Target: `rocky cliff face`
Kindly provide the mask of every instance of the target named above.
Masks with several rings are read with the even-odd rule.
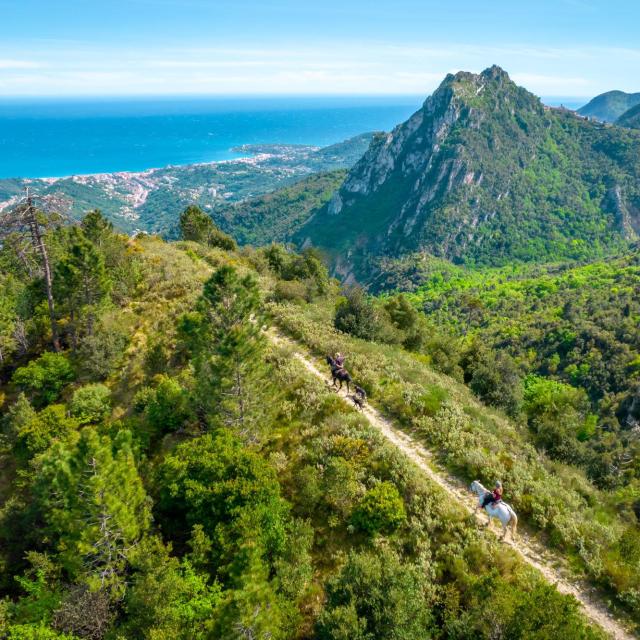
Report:
[[[512,260],[540,260],[585,256],[637,237],[640,196],[640,161],[628,151],[640,152],[640,135],[589,122],[570,112],[545,108],[535,96],[514,84],[503,70],[494,66],[480,74],[462,73],[448,76],[418,112],[390,133],[377,135],[360,161],[351,170],[342,186],[329,203],[300,231],[299,242],[319,246],[332,255],[335,273],[345,279],[374,280],[382,258],[398,258],[423,251],[458,262],[497,264]]]

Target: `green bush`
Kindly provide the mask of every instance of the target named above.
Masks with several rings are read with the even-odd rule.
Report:
[[[367,640],[371,639],[386,640],[429,638],[433,629],[433,619],[431,609],[433,593],[425,573],[425,568],[410,562],[403,562],[396,553],[383,546],[374,552],[356,553],[352,552],[339,575],[328,582],[327,589],[327,604],[316,625],[316,637],[320,640]]]
[[[60,633],[43,624],[22,624],[20,625],[10,625],[7,630],[6,640],[77,640],[76,636]]]
[[[92,335],[84,337],[80,346],[78,359],[82,371],[94,378],[101,379],[107,378],[113,371],[121,360],[128,342],[128,338],[126,334],[114,327],[106,327],[99,325]]]
[[[524,407],[537,446],[545,449],[554,457],[572,463],[580,463],[585,453],[579,439],[583,433],[588,432],[589,410],[588,399],[584,390],[575,388],[561,382],[530,374],[525,380]]]
[[[97,383],[82,387],[74,391],[72,398],[69,405],[71,415],[78,419],[81,424],[99,423],[109,415],[111,408],[111,390],[103,384]]]
[[[204,640],[211,637],[210,630],[216,616],[216,611],[222,599],[220,583],[208,584],[207,575],[196,571],[186,559],[181,562],[170,554],[161,541],[155,538],[149,538],[143,541],[133,557],[134,573],[126,597],[127,620],[123,630],[126,638],[153,638],[159,640]]]
[[[474,393],[488,405],[502,408],[510,415],[514,417],[520,412],[523,399],[523,384],[517,367],[513,359],[508,354],[501,352],[489,352],[481,348],[468,360],[465,373],[470,387]]]
[[[193,205],[186,208],[182,213],[180,217],[180,224],[182,239],[197,242],[213,247],[217,247],[228,251],[232,251],[236,249],[236,243],[232,238],[218,229],[209,216],[198,207]]]
[[[191,418],[192,414],[188,392],[182,387],[178,381],[165,375],[159,375],[157,379],[157,385],[154,391],[148,395],[146,407],[147,415],[150,424],[158,433],[167,433],[175,431],[183,426]]]
[[[314,249],[306,249],[300,254],[289,251],[282,245],[273,244],[260,252],[270,269],[281,280],[277,283],[275,299],[284,301],[295,298],[287,297],[287,292],[302,291],[300,283],[304,283],[305,294],[298,296],[310,301],[317,296],[323,295],[327,292],[329,283],[328,272],[320,257]],[[288,287],[281,282],[298,283],[295,287]],[[281,296],[278,295],[279,288]]]
[[[352,522],[357,528],[370,534],[383,533],[391,533],[405,521],[406,516],[403,501],[394,484],[385,481],[378,484],[368,491],[353,513]]]
[[[274,288],[273,299],[277,302],[289,302],[293,301],[297,302],[306,301],[308,293],[306,285],[303,282],[296,280],[291,281],[279,280]]]
[[[285,523],[288,515],[288,506],[280,495],[280,488],[274,470],[256,453],[246,448],[242,441],[227,431],[219,431],[216,435],[208,434],[180,445],[164,459],[158,470],[156,484],[159,493],[158,518],[165,532],[181,536],[195,525],[202,525],[213,537],[213,554],[217,564],[241,563],[247,559],[238,551],[246,537],[250,538],[254,547],[272,559],[282,550],[286,539]]]
[[[368,299],[363,290],[358,287],[351,287],[343,292],[343,297],[339,300],[335,310],[334,325],[338,330],[366,340],[374,340],[380,335],[380,316],[372,301]]]
[[[13,375],[12,382],[21,389],[30,395],[36,404],[44,405],[52,403],[58,399],[63,388],[75,378],[74,369],[65,356],[58,353],[46,352],[37,359],[30,362],[27,366],[18,368]]]
[[[78,424],[76,420],[67,417],[65,405],[49,405],[38,413],[33,409],[24,395],[21,395],[7,413],[6,425],[8,434],[14,450],[19,457],[24,461],[31,459],[35,455],[44,451],[56,440],[63,440],[76,430]]]

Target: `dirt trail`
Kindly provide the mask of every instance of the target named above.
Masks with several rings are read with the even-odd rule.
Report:
[[[605,605],[589,586],[569,580],[559,567],[561,563],[550,551],[526,534],[519,533],[515,541],[511,541],[509,532],[507,542],[522,559],[537,570],[562,593],[574,596],[582,606],[585,614],[595,623],[601,627],[616,640],[633,640],[637,637],[626,630],[623,625],[612,616]],[[396,427],[378,411],[369,404],[364,407],[363,414],[374,428],[408,457],[434,482],[442,488],[465,508],[470,514],[475,511],[476,501],[463,483],[456,478],[436,468],[432,461],[433,456],[424,446]],[[311,374],[327,383],[331,383],[331,378],[317,367],[309,356],[301,354],[295,342],[281,335],[269,333],[271,340],[276,344],[293,349],[294,356]],[[338,394],[353,407],[345,389]],[[501,535],[501,529],[490,528],[495,535]],[[486,523],[486,517],[482,514],[482,521]]]

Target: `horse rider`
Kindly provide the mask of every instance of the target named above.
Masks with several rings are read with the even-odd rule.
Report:
[[[492,492],[486,494],[483,500],[482,507],[484,508],[491,504],[495,504],[499,503],[502,499],[503,489],[501,481],[496,481],[494,488]]]
[[[335,355],[334,360],[338,368],[343,369],[344,369],[344,363],[346,359],[344,355],[339,352],[338,351]]]

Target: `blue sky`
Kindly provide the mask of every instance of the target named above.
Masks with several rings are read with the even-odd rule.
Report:
[[[516,81],[542,96],[591,96],[611,88],[640,92],[640,0],[459,0],[435,2],[431,0],[317,0],[247,0],[55,0],[0,0],[0,96],[204,95],[429,94],[446,73],[462,69],[476,72],[495,63],[504,67]]]

